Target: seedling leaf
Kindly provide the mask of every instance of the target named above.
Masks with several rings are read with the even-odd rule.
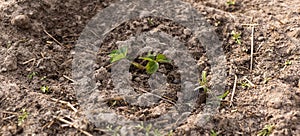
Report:
[[[221,98],[219,99],[224,99],[229,93],[231,91],[227,90],[225,93],[217,97]]]
[[[152,55],[150,51],[149,51],[146,57],[147,58],[151,58],[149,59],[155,60],[155,58],[156,54],[154,52]]]
[[[18,116],[18,126],[21,126],[22,124],[28,116],[28,111],[27,113],[26,109],[23,109],[21,110],[22,114]]]
[[[266,125],[262,130],[258,132],[257,136],[269,136],[272,132],[274,128],[274,126],[272,125]]]
[[[49,87],[47,86],[43,86],[42,85],[41,90],[43,93],[48,93],[49,91]]]
[[[154,61],[155,60],[149,57],[139,57],[139,59],[150,61]]]
[[[122,47],[121,48],[117,50],[113,50],[109,55],[110,58],[111,56],[110,61],[112,63],[118,61],[122,59],[126,58],[127,52],[128,52],[128,48],[124,46]]]
[[[152,74],[156,72],[158,70],[159,66],[160,65],[156,62],[152,60],[153,61],[149,61],[146,66],[146,70],[148,74]]]
[[[158,54],[156,57],[156,61],[160,63],[170,63],[170,59],[169,61],[166,56],[162,54]]]

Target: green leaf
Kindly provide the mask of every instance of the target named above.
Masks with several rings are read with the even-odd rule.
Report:
[[[206,79],[207,75],[207,72],[206,71],[202,71],[201,79],[202,77],[201,81],[202,79],[201,84],[202,85],[206,85],[207,83],[207,77]]]
[[[146,57],[147,58],[151,58],[149,59],[155,60],[155,58],[156,54],[154,52],[152,55],[150,51],[149,51]]]
[[[170,63],[170,59],[169,61],[166,56],[162,54],[158,54],[156,57],[156,61],[162,63]]]
[[[159,66],[159,64],[157,62],[153,61],[149,61],[146,66],[146,70],[148,74],[152,74],[156,72],[158,70]]]
[[[150,61],[154,61],[155,60],[149,57],[139,57],[139,59]]]
[[[230,91],[228,89],[225,93],[219,96],[218,97],[218,98],[223,99],[228,95]]]
[[[109,55],[109,57],[112,57],[110,59],[111,63],[118,61],[122,59],[126,58],[127,52],[128,51],[127,47],[123,46],[125,47],[121,47],[121,48],[117,50],[113,50]]]

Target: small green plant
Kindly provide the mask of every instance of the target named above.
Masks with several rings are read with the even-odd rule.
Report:
[[[169,61],[166,56],[162,54],[157,54],[149,52],[148,53],[145,57],[140,57],[138,58],[143,60],[144,61],[142,62],[147,61],[146,67],[136,62],[131,62],[131,64],[140,69],[146,69],[146,71],[148,74],[152,74],[156,72],[157,71],[159,67],[159,63],[170,63],[170,59]],[[113,50],[109,55],[110,59],[110,62],[113,63],[125,58],[126,58],[128,49],[126,48],[128,47],[121,47],[121,48],[117,50]]]
[[[206,71],[202,71],[201,78],[201,80],[199,82],[200,86],[194,89],[195,91],[202,88],[206,94],[209,89],[208,88],[207,73]]]
[[[156,72],[157,71],[159,67],[159,63],[170,63],[170,59],[169,61],[166,56],[162,54],[151,54],[149,51],[148,54],[146,57],[142,57],[138,58],[141,59],[145,61],[148,61],[145,67],[146,71],[148,74],[152,74]]]
[[[246,82],[242,82],[241,84],[240,82],[241,87],[244,89],[251,87],[251,85],[250,84]]]
[[[231,33],[233,41],[234,39],[236,43],[241,44],[240,38],[241,40],[241,34],[237,32],[233,31]]]
[[[292,65],[292,62],[290,60],[286,60],[288,61],[285,61],[285,65],[288,65],[286,66],[291,65]]]
[[[168,136],[173,136],[174,134],[173,135],[173,130],[170,130],[167,135]]]
[[[228,6],[235,5],[235,0],[228,0],[226,3]]]
[[[24,122],[27,117],[28,117],[28,114],[26,110],[27,109],[23,109],[22,108],[21,113],[18,117],[18,126],[21,126]]]
[[[147,19],[148,24],[150,25],[154,25],[153,19],[152,18],[148,18],[150,19]]]
[[[37,72],[33,72],[31,73],[27,76],[29,79],[31,79],[38,74]]]
[[[228,96],[226,95],[228,95],[230,91],[228,89],[226,92],[219,96],[218,97],[218,98],[223,99],[226,97]]]
[[[216,132],[213,130],[211,130],[210,136],[217,136],[217,132]]]
[[[44,76],[39,80],[45,80],[47,77],[48,76]]]
[[[49,91],[50,91],[48,86],[43,86],[40,88],[43,93],[49,93]]]
[[[285,69],[287,66],[292,65],[292,61],[288,60],[286,60],[284,64],[284,66],[281,70],[281,71]]]
[[[266,125],[263,129],[258,132],[257,136],[269,136],[272,132],[275,127],[274,125]]]
[[[117,50],[113,50],[109,55],[110,59],[110,62],[113,63],[122,59],[126,58],[128,50],[127,47],[124,46],[122,47],[121,48]]]
[[[145,127],[142,121],[141,124],[135,127],[138,128],[140,130],[144,130],[145,132],[145,136],[149,136],[150,135],[150,131],[152,128],[152,124],[150,124],[146,126]]]
[[[110,125],[106,127],[109,132],[112,133],[113,136],[120,136],[119,132],[121,128],[121,126],[116,127],[114,128]]]
[[[149,135],[158,136],[162,136],[166,135],[169,136],[173,136],[173,130],[170,130],[167,134],[163,134],[160,130],[159,132],[159,129],[155,129],[153,130],[152,124],[150,124],[146,126],[142,123],[144,122],[141,122],[141,124],[135,127],[138,128],[141,132],[141,130],[145,132],[145,136],[151,136]]]

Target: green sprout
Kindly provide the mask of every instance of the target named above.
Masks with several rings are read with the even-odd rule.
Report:
[[[43,93],[49,93],[49,91],[50,91],[48,86],[43,86],[40,88]]]
[[[31,73],[27,76],[29,79],[31,79],[38,74],[37,72],[33,72]]]
[[[216,132],[213,130],[211,130],[210,136],[217,136],[217,132]]]
[[[288,60],[286,60],[284,64],[284,67],[280,70],[284,70],[287,66],[292,65],[292,61]]]
[[[120,136],[119,132],[121,128],[121,126],[120,126],[113,128],[110,124],[108,127],[107,125],[107,129],[110,133],[114,133],[113,134],[112,136]]]
[[[194,91],[198,90],[202,88],[206,94],[209,89],[208,88],[207,73],[206,71],[202,71],[201,80],[199,82],[200,86],[194,89]]]
[[[139,59],[142,59],[144,63],[144,61],[148,61],[146,65],[147,66],[144,66],[136,62],[131,62],[131,64],[140,69],[146,69],[146,71],[148,74],[152,74],[156,72],[157,71],[159,67],[159,63],[170,63],[170,59],[169,61],[166,56],[162,54],[151,54],[149,51],[146,57],[139,57]],[[113,50],[109,55],[111,63],[113,63],[125,58],[126,58],[128,49],[126,48],[128,47],[121,47],[121,48],[117,50]]]
[[[236,32],[234,31],[231,32],[232,37],[233,41],[234,39],[236,43],[241,44],[241,40],[240,42],[241,37],[241,33]]]
[[[228,6],[235,5],[235,0],[228,0],[226,3]]]
[[[258,132],[257,136],[269,136],[272,132],[272,130],[276,127],[273,125],[266,125],[263,129]]]
[[[45,80],[47,77],[48,76],[44,76],[39,80]]]
[[[154,25],[153,19],[152,18],[148,18],[150,19],[147,19],[148,24],[150,25]]]
[[[244,89],[251,87],[251,85],[250,84],[246,82],[242,82],[241,84],[240,82],[241,87]]]
[[[156,54],[158,55],[152,54],[149,52],[148,51],[148,55],[146,57],[142,57],[138,58],[141,59],[145,61],[148,61],[145,68],[147,73],[149,74],[153,74],[154,73],[158,70],[159,66],[159,63],[170,63],[170,59],[169,61],[166,56],[162,54]]]
[[[285,63],[286,66],[291,65],[292,65],[292,62],[289,60],[288,59]]]
[[[21,115],[18,116],[18,126],[21,126],[24,122],[27,117],[28,117],[28,112],[27,114],[26,109],[22,109],[21,112],[22,112]]]
[[[173,135],[173,130],[170,130],[167,135],[168,136],[173,136],[174,134]]]
[[[124,46],[119,49],[117,50],[113,50],[109,55],[111,64],[112,63],[118,61],[122,59],[126,58],[128,50],[127,47]]]
[[[223,99],[226,97],[228,96],[226,95],[228,95],[230,91],[228,89],[226,92],[219,96],[218,97],[218,98]]]

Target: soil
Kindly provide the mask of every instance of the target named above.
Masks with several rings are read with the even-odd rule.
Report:
[[[275,0],[271,1],[249,0],[238,1],[233,5],[226,4],[226,0],[182,0],[189,3],[202,14],[205,19],[214,29],[223,43],[222,47],[225,52],[227,63],[227,74],[225,92],[229,90],[228,96],[223,99],[217,113],[203,126],[194,125],[193,121],[202,110],[205,103],[206,94],[200,88],[196,106],[191,115],[177,127],[173,129],[173,135],[210,135],[213,131],[220,135],[256,135],[267,125],[274,126],[271,135],[291,135],[295,136],[300,134],[300,21],[300,2],[295,0]],[[0,82],[0,135],[109,135],[109,130],[100,128],[86,117],[77,97],[72,76],[72,52],[81,33],[92,17],[110,5],[119,1],[113,0],[84,0],[80,2],[73,0],[63,1],[53,0],[49,1],[9,0],[0,2]],[[97,64],[94,68],[94,76],[98,85],[97,89],[102,90],[101,97],[105,99],[104,103],[110,107],[113,112],[125,116],[130,119],[143,120],[150,120],[167,111],[178,99],[176,94],[180,92],[180,75],[177,67],[174,63],[160,64],[159,72],[166,76],[157,74],[158,78],[165,78],[167,82],[155,84],[166,85],[163,92],[154,92],[159,95],[159,99],[155,98],[148,103],[141,101],[144,105],[131,105],[116,93],[112,91],[114,86],[110,79],[111,73],[111,66],[108,55],[112,50],[117,49],[119,43],[126,40],[132,36],[137,36],[142,32],[147,32],[152,30],[165,32],[183,42],[194,59],[198,60],[197,67],[198,71],[208,71],[208,85],[211,77],[210,65],[204,48],[198,48],[199,42],[191,40],[191,35],[186,28],[169,20],[156,17],[148,17],[128,21],[115,28],[105,38],[97,55]],[[146,92],[154,93],[147,81],[153,77],[142,70],[130,65],[130,72],[132,76],[132,85],[136,93],[144,97],[151,97]],[[232,31],[241,33],[240,45],[232,37]],[[251,44],[252,40],[254,45],[253,62],[253,68],[251,71]],[[253,41],[251,27],[246,24],[257,24],[254,26]],[[135,61],[145,65],[136,57]],[[42,87],[49,88],[41,91]],[[235,84],[235,74],[237,79]]]

